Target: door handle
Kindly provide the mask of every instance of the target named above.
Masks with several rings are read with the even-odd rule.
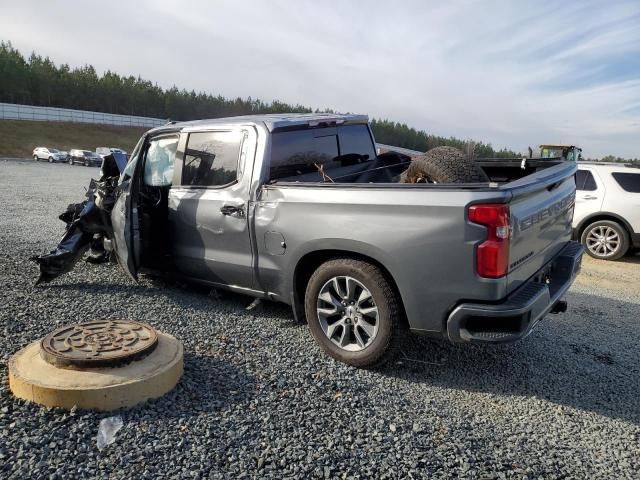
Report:
[[[582,197],[585,200],[594,200],[598,199],[598,197],[593,195],[586,195]]]
[[[236,217],[238,218],[242,218],[245,216],[244,209],[244,205],[223,205],[220,209],[220,211],[223,215]]]

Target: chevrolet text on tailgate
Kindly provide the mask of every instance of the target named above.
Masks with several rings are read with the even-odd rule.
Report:
[[[67,233],[56,251],[39,257],[42,282],[68,271],[90,242],[93,256],[115,251],[120,264],[133,279],[140,273],[164,274],[291,305],[296,318],[305,322],[322,349],[336,359],[357,366],[376,366],[389,359],[407,331],[442,337],[454,342],[509,342],[525,337],[546,314],[564,311],[567,304],[561,300],[579,270],[583,247],[571,240],[576,164],[558,159],[514,160],[473,159],[450,147],[439,147],[418,155],[389,151],[379,154],[365,115],[277,114],[168,124],[145,133],[122,172],[117,167],[118,153],[104,159],[101,179],[91,185],[88,200],[72,208],[90,213],[92,207],[109,215],[81,214],[68,222]]]

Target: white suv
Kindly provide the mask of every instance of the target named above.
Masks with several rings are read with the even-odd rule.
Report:
[[[67,158],[67,152],[58,150],[54,148],[40,147],[36,147],[32,153],[33,158],[37,161],[42,160],[46,160],[50,163],[57,162],[66,162]]]
[[[112,153],[121,153],[126,155],[128,153],[127,152],[119,148],[111,147],[97,147],[96,149],[96,153],[102,157],[108,156]]]
[[[574,236],[581,241],[589,255],[595,258],[613,260],[621,258],[628,250],[630,246],[640,247],[640,169],[619,164],[595,163],[578,163],[579,170],[576,175],[576,200],[573,224]]]

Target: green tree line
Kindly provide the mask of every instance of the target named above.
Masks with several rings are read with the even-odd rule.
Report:
[[[248,98],[227,99],[223,97],[192,91],[180,90],[176,87],[164,89],[148,80],[132,76],[122,76],[109,70],[100,76],[92,65],[73,68],[66,64],[57,65],[48,58],[32,53],[27,59],[8,42],[0,42],[0,102],[67,108],[116,114],[133,115],[180,120],[187,120],[259,113],[310,112],[309,108],[299,105],[291,105],[277,101],[268,103]]]
[[[150,81],[134,76],[124,76],[108,71],[100,76],[92,65],[71,68],[68,64],[56,65],[52,60],[33,53],[26,59],[10,42],[0,42],[0,102],[40,106],[58,107],[118,114],[143,116],[179,120],[189,120],[261,113],[306,112],[333,112],[329,110],[315,110],[302,105],[293,105],[278,101],[266,102],[251,97],[230,99],[201,92],[189,91],[175,87],[164,89]],[[384,119],[375,119],[370,122],[377,141],[387,144],[420,151],[425,151],[436,146],[446,145],[466,149],[470,141],[452,137],[446,138],[411,128],[406,125]],[[522,156],[518,153],[505,149],[497,151],[489,144],[473,140],[475,155],[482,157],[503,157]]]
[[[497,157],[501,158],[520,157],[522,154],[506,149],[496,150],[489,144],[471,140],[464,140],[453,137],[448,138],[429,134],[424,131],[417,130],[406,125],[387,120],[382,120],[372,119],[371,124],[376,140],[380,143],[397,146],[423,152],[438,146],[452,146],[467,152],[468,145],[473,144],[473,153],[479,157]]]
[[[636,164],[640,164],[640,158],[631,158],[627,159],[617,156],[610,155],[606,155],[605,157],[593,159],[589,158],[586,160],[591,161],[607,162],[614,163],[625,163],[630,162]]]

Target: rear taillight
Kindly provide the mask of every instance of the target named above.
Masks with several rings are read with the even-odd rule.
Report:
[[[508,266],[510,235],[510,221],[509,206],[502,204],[485,204],[481,205],[474,205],[469,208],[468,217],[471,222],[485,226],[487,229],[487,239],[477,246],[476,255],[476,270],[479,276],[490,278],[498,278],[507,274]]]

